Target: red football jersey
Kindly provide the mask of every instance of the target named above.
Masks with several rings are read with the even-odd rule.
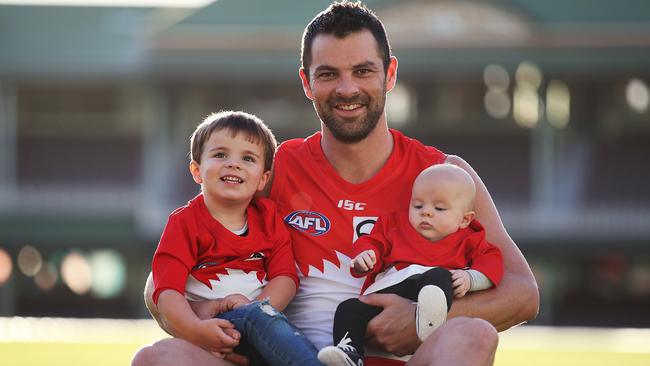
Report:
[[[332,323],[336,308],[341,301],[358,296],[364,280],[351,276],[349,263],[356,239],[360,236],[368,234],[379,216],[397,210],[406,210],[409,204],[412,184],[419,173],[428,166],[444,162],[447,155],[432,147],[428,147],[391,129],[394,145],[391,156],[379,172],[368,181],[358,184],[351,184],[340,177],[326,158],[321,147],[321,132],[304,139],[297,139],[284,142],[277,151],[274,166],[274,178],[270,196],[276,203],[290,230],[293,241],[294,254],[301,278],[301,285],[296,297],[287,310],[287,314],[295,325],[299,327],[317,347],[321,348],[332,343]]]
[[[246,236],[239,236],[229,230],[211,216],[204,202],[203,195],[199,194],[185,206],[174,211],[169,217],[153,259],[152,267],[154,286],[153,299],[156,303],[159,295],[164,289],[173,289],[191,299],[216,299],[235,293],[240,293],[252,299],[259,294],[268,280],[280,275],[288,276],[298,283],[291,245],[291,238],[281,218],[277,213],[275,203],[269,199],[259,198],[253,199],[247,210],[248,232]]]
[[[367,275],[363,289],[368,294],[399,283],[414,274],[423,272],[432,267],[442,267],[448,269],[462,269],[469,268],[482,272],[496,287],[503,276],[503,260],[500,249],[486,241],[484,228],[477,220],[473,220],[468,227],[459,230],[437,241],[432,242],[421,236],[410,224],[407,211],[399,211],[380,217],[371,234],[363,237],[356,244],[351,258],[366,250],[374,250],[378,261],[372,271]]]

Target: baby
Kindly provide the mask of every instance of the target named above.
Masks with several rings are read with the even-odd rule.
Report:
[[[352,274],[358,277],[367,276],[361,294],[380,293],[393,293],[417,302],[416,325],[419,338],[424,341],[445,319],[454,297],[462,297],[469,291],[483,290],[498,285],[503,275],[503,260],[499,249],[486,241],[484,229],[475,218],[473,208],[476,191],[474,182],[470,175],[461,168],[450,164],[439,164],[427,168],[420,173],[414,182],[408,211],[396,212],[380,217],[370,234],[362,237],[355,243],[350,264]],[[382,308],[366,304],[353,297],[339,304],[335,316],[333,333],[334,343],[339,341],[338,345],[322,348],[318,355],[320,361],[330,366],[339,365],[363,365],[365,332],[368,322],[381,312]]]

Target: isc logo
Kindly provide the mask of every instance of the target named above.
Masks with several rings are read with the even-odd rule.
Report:
[[[338,203],[337,208],[342,208],[349,211],[362,211],[365,209],[366,203],[360,202],[356,202],[349,200],[339,200]]]
[[[328,232],[330,228],[330,222],[328,218],[318,212],[310,211],[295,211],[284,218],[286,223],[299,230],[307,233],[313,236],[319,236]]]

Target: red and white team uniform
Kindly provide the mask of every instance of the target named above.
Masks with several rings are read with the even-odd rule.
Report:
[[[161,292],[166,289],[176,290],[191,300],[212,299],[221,298],[229,294],[240,293],[252,299],[259,295],[267,281],[281,275],[291,277],[299,285],[291,245],[291,238],[281,216],[277,212],[275,203],[269,199],[255,198],[246,210],[248,227],[247,236],[241,236],[233,233],[212,217],[204,203],[203,195],[199,194],[186,205],[171,213],[154,256],[152,266],[154,289],[153,299],[156,303]]]
[[[275,154],[274,177],[270,198],[276,202],[279,212],[290,227],[293,244],[294,254],[301,278],[301,285],[296,296],[286,311],[292,323],[302,330],[318,349],[332,344],[332,324],[336,307],[344,300],[359,296],[364,279],[352,277],[349,264],[357,237],[370,233],[378,217],[392,211],[408,209],[412,185],[417,175],[428,166],[444,162],[447,155],[432,147],[428,147],[391,129],[394,145],[391,156],[379,172],[368,181],[358,184],[351,184],[340,177],[326,158],[321,147],[321,132],[304,139],[297,139],[284,142]]]
[[[485,275],[496,287],[503,277],[503,260],[499,248],[486,241],[484,228],[477,220],[473,220],[467,228],[460,229],[438,241],[432,242],[421,236],[412,226],[409,221],[408,211],[398,211],[380,217],[371,234],[361,238],[355,244],[352,258],[366,250],[373,250],[378,261],[372,271],[367,274],[363,288],[364,293],[369,294],[399,283],[415,274],[422,273],[434,267],[442,267],[446,269],[461,269],[470,268],[478,271]]]

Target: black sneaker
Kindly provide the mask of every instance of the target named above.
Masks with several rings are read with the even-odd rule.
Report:
[[[363,357],[357,351],[354,346],[350,345],[351,340],[346,333],[341,341],[335,346],[329,346],[324,348],[319,351],[318,356],[318,360],[328,366],[364,366]]]

